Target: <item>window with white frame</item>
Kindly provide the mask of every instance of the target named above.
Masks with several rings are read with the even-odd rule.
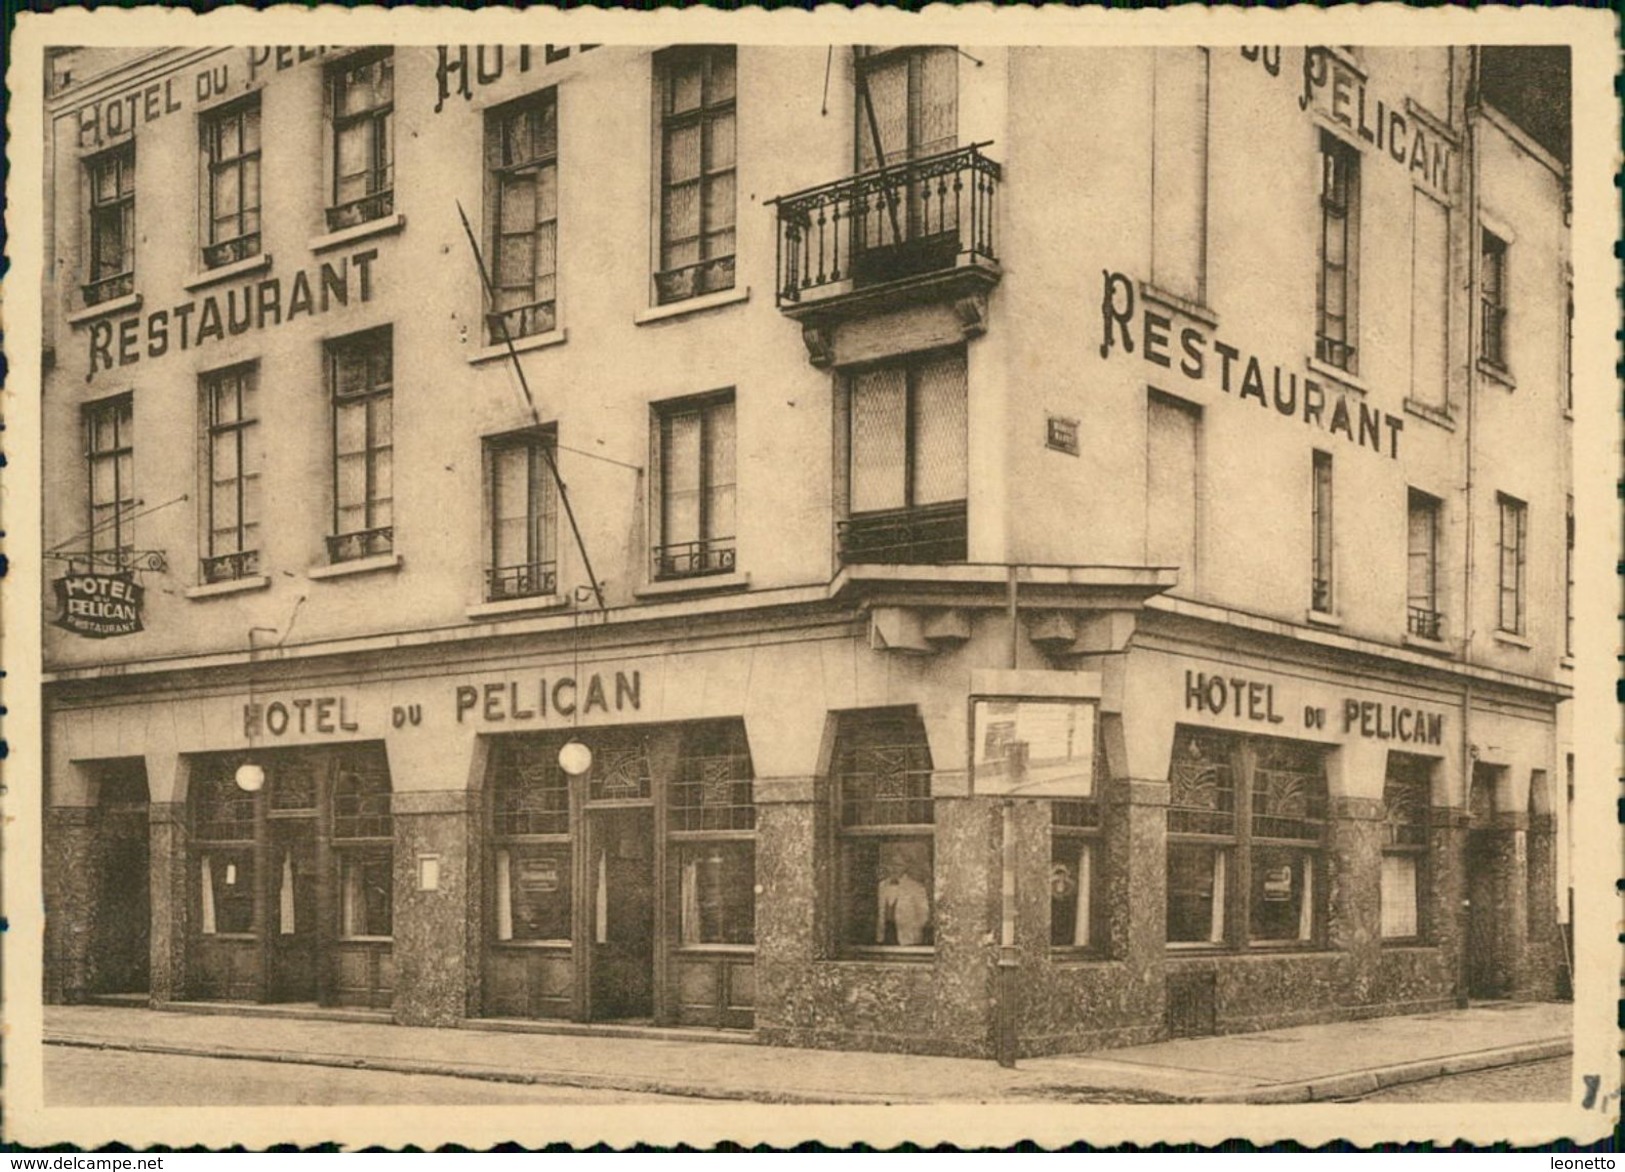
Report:
[[[489,521],[489,544],[485,596],[488,601],[551,595],[557,593],[557,552],[558,498],[551,465],[556,447],[552,428],[526,430],[484,440],[487,481],[487,514]]]
[[[492,344],[548,332],[557,326],[558,138],[557,125],[557,89],[550,88],[487,111],[485,117],[487,221],[490,251],[489,265],[494,297],[488,328]]]
[[[208,270],[261,254],[261,107],[258,93],[242,100],[199,116],[205,173],[203,266]]]
[[[394,211],[393,93],[394,83],[392,50],[370,49],[349,56],[327,68],[328,108],[332,146],[332,182],[326,216],[329,231],[336,231],[386,217]]]
[[[247,363],[201,375],[205,438],[206,546],[201,568],[204,583],[238,580],[258,573],[261,488],[257,363]]]
[[[84,164],[87,190],[86,240],[88,260],[85,270],[87,280],[82,289],[84,303],[89,307],[134,292],[135,238],[135,144],[130,142],[87,159]]]
[[[1498,493],[1498,629],[1507,633],[1522,635],[1525,630],[1526,617],[1525,608],[1526,546],[1527,538],[1527,507],[1525,503],[1505,494]]]
[[[87,546],[92,569],[123,569],[133,550],[136,500],[133,473],[133,395],[125,394],[87,404],[82,410],[88,481],[88,523]]]
[[[654,277],[656,304],[666,304],[735,287],[736,218],[736,48],[730,45],[691,45],[669,49],[655,57],[658,120],[659,232],[658,267]]]
[[[392,552],[394,545],[392,504],[393,488],[393,392],[392,330],[387,326],[327,342],[326,351],[328,384],[333,416],[333,528],[328,540],[329,560],[336,563]]]
[[[653,456],[657,463],[659,496],[655,517],[657,531],[653,554],[653,575],[658,581],[730,572],[735,568],[735,503],[736,499],[735,402],[732,390],[661,404],[655,406]]]
[[[1324,130],[1321,135],[1320,228],[1317,293],[1316,357],[1331,366],[1352,373],[1356,373],[1359,275],[1360,159],[1358,150]]]
[[[1443,621],[1439,593],[1440,578],[1439,563],[1440,520],[1442,503],[1438,498],[1411,488],[1408,493],[1407,524],[1407,631],[1422,638],[1437,640],[1441,638]]]

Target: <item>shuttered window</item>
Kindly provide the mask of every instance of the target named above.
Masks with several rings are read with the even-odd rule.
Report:
[[[1179,568],[1179,589],[1189,592],[1195,586],[1198,567],[1198,526],[1200,489],[1199,446],[1201,407],[1152,392],[1148,402],[1147,437],[1147,563]]]
[[[1203,47],[1157,47],[1154,60],[1152,209],[1153,223],[1152,280],[1157,287],[1193,302],[1202,303],[1205,295],[1209,51]]]
[[[1412,347],[1411,397],[1427,405],[1442,409],[1447,406],[1449,292],[1448,287],[1448,211],[1417,186],[1413,191],[1411,317]]]

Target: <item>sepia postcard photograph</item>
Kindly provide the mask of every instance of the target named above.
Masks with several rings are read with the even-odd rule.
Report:
[[[1313,12],[930,9],[856,12],[65,11],[20,17],[10,61],[5,527],[5,1135],[16,1145],[800,1144],[1596,1142],[1619,1120],[1618,501],[1615,20],[1604,10],[1425,12],[1381,5]]]

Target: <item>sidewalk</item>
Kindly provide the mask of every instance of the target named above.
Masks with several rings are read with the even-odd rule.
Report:
[[[1494,1003],[1456,1011],[1175,1041],[1089,1054],[1023,1059],[1013,1071],[984,1060],[790,1049],[702,1039],[408,1027],[338,1018],[300,1018],[256,1012],[229,1013],[100,1006],[48,1006],[44,1011],[46,1044],[295,1063],[734,1100],[787,1103],[977,1102],[1055,1100],[1098,1102],[1297,1102],[1349,1097],[1402,1082],[1553,1057],[1570,1052],[1573,1007],[1564,1003]]]

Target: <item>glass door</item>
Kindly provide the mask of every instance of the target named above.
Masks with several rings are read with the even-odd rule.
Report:
[[[590,990],[589,1018],[593,1020],[649,1019],[654,1015],[655,887],[654,811],[648,805],[590,810],[588,816],[589,842],[587,870]]]
[[[316,824],[312,817],[272,819],[269,825],[269,865],[263,878],[268,886],[269,964],[268,1000],[275,1002],[317,1001],[318,927]]]

